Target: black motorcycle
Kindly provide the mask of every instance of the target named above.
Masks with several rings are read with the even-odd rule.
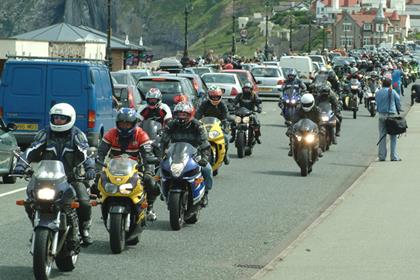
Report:
[[[320,135],[319,139],[320,141],[320,148],[324,151],[329,150],[330,147],[335,136],[336,118],[330,102],[326,101],[318,103],[318,107],[320,108],[321,114],[321,119],[320,128],[325,132],[321,134]]]
[[[312,170],[312,166],[316,161],[318,157],[317,145],[319,141],[319,136],[318,138],[319,130],[317,125],[309,119],[301,119],[293,125],[292,130],[292,147],[293,155],[294,159],[300,168],[301,170],[301,176],[307,176]]]
[[[360,82],[356,79],[351,79],[350,83],[345,87],[345,91],[342,97],[343,109],[353,111],[353,118],[355,119],[357,118],[358,104],[358,97],[362,90]]]
[[[78,233],[78,224],[77,215],[74,209],[79,207],[73,187],[68,183],[62,162],[57,160],[42,160],[35,172],[28,166],[26,177],[29,181],[26,192],[28,199],[15,201],[17,205],[25,206],[29,211],[34,213],[33,218],[33,230],[31,255],[33,255],[33,270],[35,279],[40,280],[49,279],[53,263],[55,262],[59,270],[67,272],[74,270],[79,254],[79,240],[76,241],[70,238],[74,231]]]
[[[254,129],[252,125],[253,117],[253,112],[244,107],[241,107],[235,111],[235,126],[236,128],[235,145],[237,149],[237,154],[239,158],[243,158],[246,155],[252,155],[252,150],[255,144],[255,140]]]

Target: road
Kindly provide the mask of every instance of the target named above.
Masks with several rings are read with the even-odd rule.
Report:
[[[200,221],[194,225],[189,225],[176,232],[170,230],[166,207],[161,201],[157,201],[156,206],[158,221],[149,224],[138,245],[130,248],[119,255],[112,255],[108,243],[108,236],[99,214],[99,208],[95,208],[92,232],[95,242],[91,247],[82,250],[76,269],[70,273],[62,273],[54,268],[52,276],[56,279],[130,279],[135,277],[141,279],[248,279],[267,263],[284,248],[327,207],[357,179],[376,156],[377,126],[377,118],[370,118],[365,108],[360,107],[358,119],[353,120],[350,112],[345,112],[342,133],[337,146],[333,146],[315,165],[312,174],[305,178],[300,177],[299,168],[293,160],[287,156],[288,143],[282,118],[275,102],[264,102],[264,111],[260,116],[262,127],[262,145],[257,145],[252,156],[241,159],[236,158],[234,147],[230,151],[232,157],[231,164],[222,168],[215,180],[214,188],[209,197],[209,207],[201,212]],[[0,279],[32,279],[32,258],[29,254],[31,227],[23,208],[16,206],[15,200],[24,198],[24,191],[7,194],[7,192],[26,187],[24,181],[19,181],[14,185],[0,185]]]

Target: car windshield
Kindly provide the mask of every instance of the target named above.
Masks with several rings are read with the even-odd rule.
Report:
[[[243,72],[236,72],[235,74],[237,75],[242,85],[243,84],[251,82],[248,78],[247,73]]]
[[[202,79],[203,79],[205,83],[213,83],[230,84],[236,84],[235,79],[233,75],[219,75],[205,74],[207,75],[203,75]]]
[[[201,75],[207,73],[211,73],[211,70],[208,68],[193,68],[194,73],[199,74],[197,75]]]
[[[277,69],[271,68],[256,68],[252,69],[252,74],[256,77],[280,77],[279,72]]]
[[[172,94],[181,93],[182,91],[181,84],[179,81],[163,79],[158,79],[154,80],[140,80],[137,85],[137,87],[142,93],[146,93],[148,92],[150,88],[158,88],[162,93],[163,94],[168,93]]]
[[[129,84],[128,77],[129,76],[125,73],[118,73],[114,72],[116,73],[111,73],[111,76],[116,80],[118,84]]]
[[[148,73],[146,72],[134,72],[136,73],[132,73],[133,78],[137,81],[142,77],[148,76]]]
[[[310,56],[311,60],[314,62],[322,62],[322,58],[317,56]]]
[[[137,162],[131,159],[127,158],[114,158],[109,161],[108,165],[108,169],[111,174],[115,176],[126,176],[130,174],[135,166],[136,166]]]
[[[65,177],[66,176],[63,163],[61,161],[55,160],[42,160],[39,165],[38,168],[34,174],[34,178],[38,180],[44,180],[53,181],[61,179]]]

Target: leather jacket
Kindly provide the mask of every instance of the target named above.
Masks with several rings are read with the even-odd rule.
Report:
[[[208,100],[204,100],[200,105],[196,112],[195,117],[195,118],[199,120],[202,118],[207,116],[214,117],[218,118],[222,123],[226,121],[230,118],[227,106],[224,102],[223,99],[218,105],[214,105]]]
[[[87,150],[89,147],[88,141],[84,133],[76,127],[73,128],[64,132],[54,132],[48,128],[40,130],[36,135],[32,144],[24,153],[22,157],[29,163],[34,162],[38,162],[42,160],[58,160],[63,163],[66,175],[70,183],[75,180],[75,169],[82,161],[85,171],[96,167],[93,159],[87,157]],[[24,163],[19,160],[17,164],[24,166]]]
[[[234,105],[238,107],[244,107],[251,111],[260,111],[261,109],[261,100],[258,96],[257,94],[253,94],[239,93],[235,98],[233,102]]]
[[[318,125],[321,123],[321,113],[320,109],[316,106],[312,106],[314,107],[308,112],[305,112],[302,107],[298,107],[297,111],[296,112],[295,117],[293,121],[293,124],[304,118],[308,118]]]
[[[301,91],[306,91],[307,89],[306,85],[300,80],[299,79],[295,79],[291,81],[287,79],[286,80],[284,84],[284,87],[298,85]]]

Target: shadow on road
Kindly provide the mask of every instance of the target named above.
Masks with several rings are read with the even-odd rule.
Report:
[[[148,222],[147,225],[147,230],[165,231],[171,231],[170,227],[169,220],[157,220],[153,222]],[[165,217],[165,219],[168,219],[168,217]]]
[[[32,267],[20,266],[4,266],[0,265],[0,273],[1,279],[15,280],[28,279],[33,279],[33,272]]]
[[[300,176],[300,173],[297,171],[291,171],[273,170],[270,170],[266,171],[254,171],[254,173],[269,175],[278,176],[286,176],[295,177]]]
[[[99,240],[94,240],[93,244],[87,248],[82,248],[81,251],[82,254],[105,255],[109,255],[112,254],[109,243],[109,241]]]
[[[366,168],[370,165],[351,164],[343,163],[329,163],[329,165],[339,166],[343,166],[354,167]]]
[[[283,124],[261,124],[262,127],[283,127],[283,128],[287,126]]]

